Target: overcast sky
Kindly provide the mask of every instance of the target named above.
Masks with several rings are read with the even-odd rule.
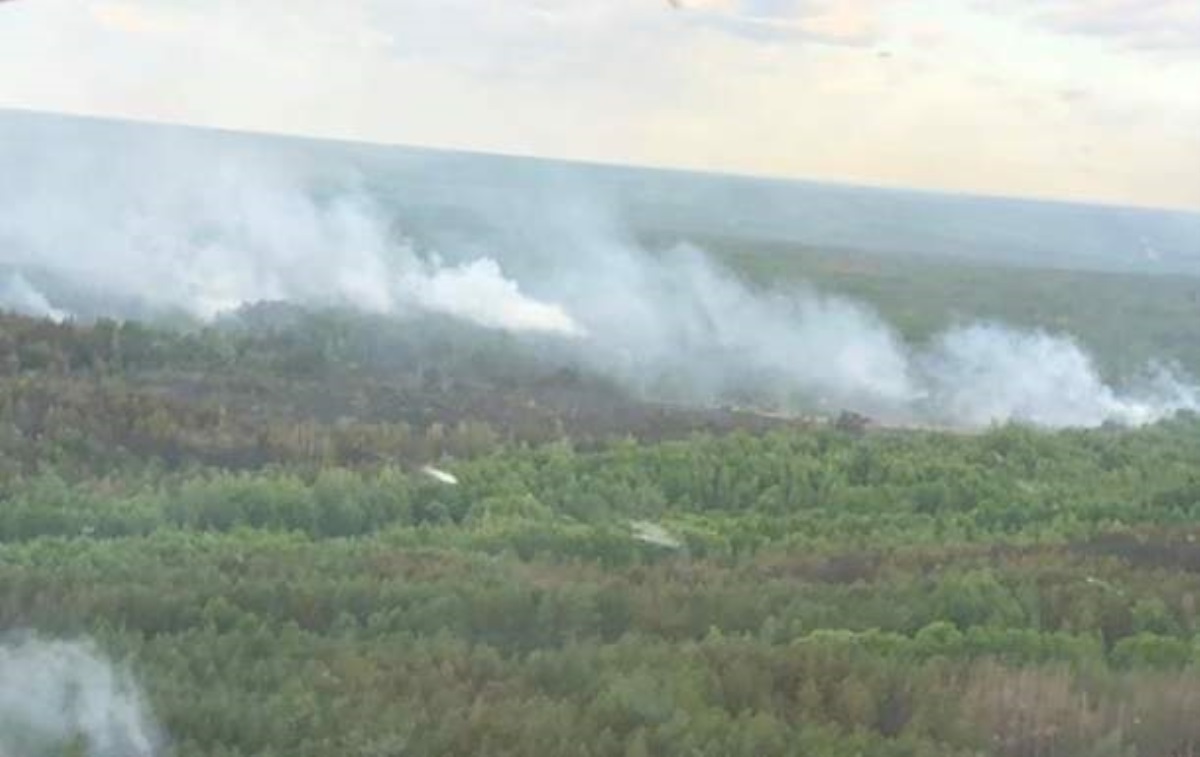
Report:
[[[0,106],[479,150],[885,184],[1200,208],[1200,0],[497,0],[15,0],[0,3]]]

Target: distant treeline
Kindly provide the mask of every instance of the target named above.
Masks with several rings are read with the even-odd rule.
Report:
[[[176,468],[199,464],[247,470],[269,464],[374,466],[423,463],[446,456],[469,457],[493,451],[502,443],[539,444],[570,437],[579,445],[627,435],[643,439],[678,437],[700,430],[763,429],[798,423],[730,410],[691,408],[640,401],[612,385],[541,357],[518,338],[437,318],[396,321],[333,311],[311,314],[282,304],[248,308],[230,322],[188,330],[147,327],[137,322],[59,323],[0,314],[0,474],[29,472],[52,459],[61,473],[89,473],[148,462]]]

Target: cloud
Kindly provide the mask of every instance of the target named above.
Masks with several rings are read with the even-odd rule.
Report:
[[[954,14],[900,0],[455,0],[31,0],[4,4],[0,49],[23,65],[21,77],[0,77],[0,106],[130,117],[240,129],[547,156],[994,192],[1050,195],[1200,207],[1200,189],[1189,171],[1199,153],[1200,59],[1172,57],[1172,65],[1056,32],[1031,31],[1023,21],[1068,24],[1071,10],[1112,15],[1118,6],[1145,26],[1166,14],[1164,1],[1086,4],[1078,0],[1018,0],[983,11],[964,0]],[[1087,172],[1063,165],[1063,144],[1096,146]],[[1024,97],[1018,104],[1005,89],[980,85],[989,76]],[[1067,89],[1087,89],[1093,96],[1074,100],[1056,96]]]
[[[90,16],[103,27],[128,34],[144,35],[169,33],[183,30],[183,25],[170,14],[127,2],[100,2],[92,4],[89,8]]]
[[[1126,48],[1143,50],[1200,52],[1200,4],[1193,0],[1026,0],[1021,6],[1031,11],[1033,20],[1045,27],[1061,33],[1092,36],[1106,39]]]
[[[1087,89],[1074,87],[1066,87],[1059,90],[1058,96],[1061,101],[1072,103],[1086,99],[1092,95]]]
[[[911,27],[907,32],[908,40],[918,48],[928,50],[943,46],[947,41],[950,35],[944,26],[934,23],[922,23]]]
[[[886,3],[879,0],[678,0],[676,7],[691,11],[699,23],[752,39],[783,39],[835,45],[861,46],[875,43],[882,34],[881,10]]]

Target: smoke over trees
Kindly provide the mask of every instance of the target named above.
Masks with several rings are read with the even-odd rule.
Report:
[[[158,735],[140,694],[130,677],[107,661],[93,645],[85,643],[44,641],[34,637],[14,638],[0,642],[0,754],[15,757],[47,757],[78,754],[93,757],[153,757],[158,746]]]
[[[998,317],[932,320],[917,334],[901,314],[780,275],[793,261],[675,232],[634,230],[620,207],[550,170],[517,199],[484,180],[463,198],[453,175],[429,184],[424,208],[390,202],[412,191],[358,165],[317,164],[302,151],[192,135],[135,146],[117,130],[97,142],[1,143],[0,238],[0,306],[0,354],[0,629],[37,631],[0,638],[0,757],[138,757],[392,755],[783,757],[790,755],[1068,757],[1197,753],[1200,654],[1200,500],[1198,392],[1182,370],[1140,363],[1165,351],[1157,341],[1118,371],[1043,312],[1019,329]],[[1116,323],[1177,284],[1159,282],[1104,323]],[[886,289],[899,279],[884,269],[842,283]],[[1037,277],[1121,290],[1127,279]],[[1172,334],[1194,342],[1190,321],[1168,318]]]
[[[1072,336],[982,322],[952,326],[921,344],[912,344],[871,307],[803,286],[755,286],[689,242],[648,247],[635,235],[607,191],[553,172],[522,184],[520,197],[469,186],[448,206],[477,220],[476,230],[455,235],[437,227],[421,239],[408,235],[408,223],[431,225],[419,212],[402,213],[405,192],[422,193],[423,187],[388,189],[389,174],[346,160],[322,161],[296,149],[186,132],[138,142],[121,130],[91,133],[81,128],[69,148],[45,138],[14,139],[0,161],[15,168],[0,178],[0,305],[39,317],[185,315],[205,322],[262,300],[319,307],[345,307],[401,318],[430,313],[521,336],[528,354],[614,381],[641,397],[697,404],[741,402],[794,413],[850,407],[898,423],[932,423],[973,427],[1011,420],[1055,427],[1147,423],[1198,406],[1196,386],[1165,359],[1113,382],[1102,375],[1093,358]]]

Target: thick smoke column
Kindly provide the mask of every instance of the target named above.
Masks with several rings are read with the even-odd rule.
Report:
[[[78,749],[89,757],[152,757],[158,752],[159,736],[136,687],[128,675],[103,658],[92,644],[27,640],[0,645],[0,754],[4,757],[37,757],[69,753],[67,749]]]

